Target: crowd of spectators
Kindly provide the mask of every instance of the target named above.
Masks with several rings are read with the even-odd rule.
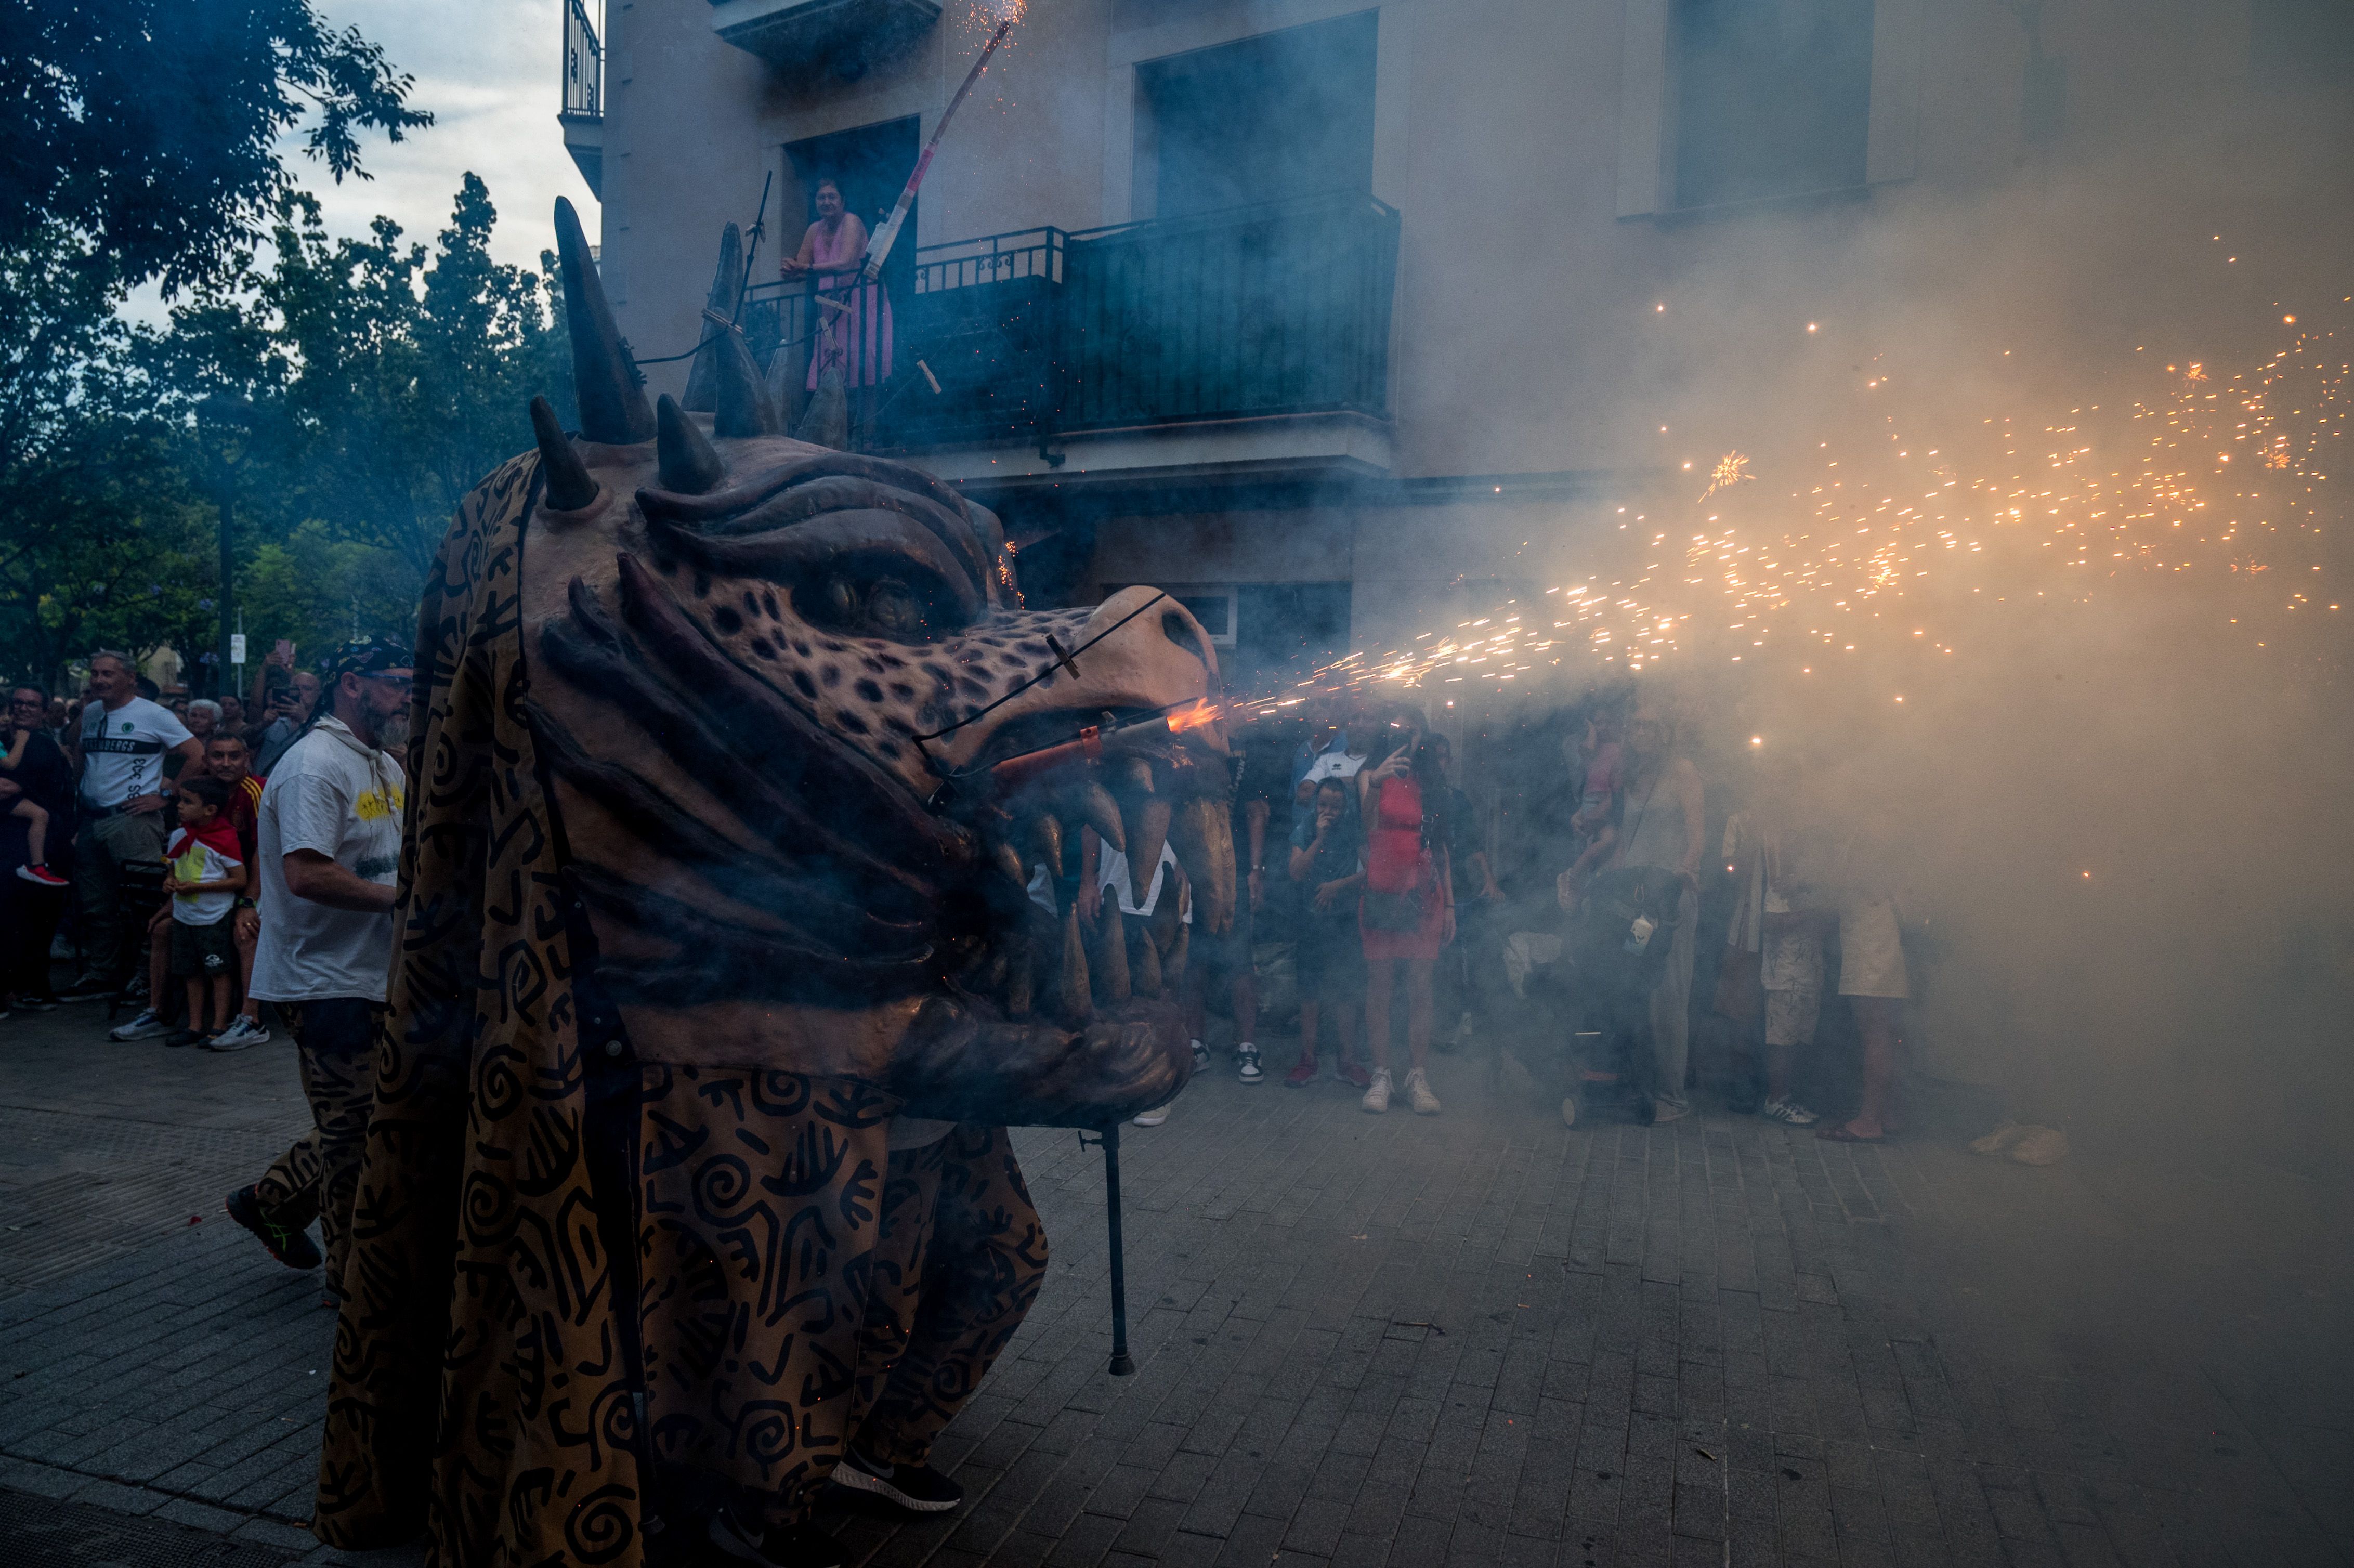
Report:
[[[1896,1053],[1909,981],[1895,900],[1793,758],[1751,756],[1710,778],[1668,703],[1628,685],[1475,738],[1476,779],[1458,779],[1454,744],[1416,706],[1342,692],[1236,730],[1232,829],[1242,874],[1233,930],[1193,932],[1189,871],[1166,846],[1149,878],[1131,875],[1125,855],[1083,831],[1073,900],[1091,933],[1118,909],[1127,928],[1187,929],[1193,939],[1179,993],[1200,1068],[1210,1065],[1206,1016],[1213,998],[1233,1021],[1233,1069],[1243,1083],[1344,1081],[1375,1114],[1400,1097],[1417,1114],[1439,1114],[1429,1057],[1484,1041],[1518,1055],[1558,1099],[1564,1120],[1617,1110],[1643,1121],[1671,1121],[1691,1112],[1697,1023],[1729,1104],[1798,1128],[1818,1124],[1808,1094],[1853,1098],[1853,1115],[1819,1128],[1827,1139],[1875,1141],[1896,1128]],[[10,694],[0,761],[0,1006],[37,1010],[90,997],[137,1008],[111,1036],[234,1052],[271,1039],[271,1017],[252,991],[261,925],[258,834],[266,777],[317,719],[323,683],[281,643],[244,694],[216,701],[157,693],[122,653],[94,654],[84,690],[67,699],[22,686]],[[1828,997],[1841,998],[1859,1067],[1835,1086],[1817,1052]],[[1264,1062],[1259,1036],[1268,1022],[1297,1033],[1289,1061]],[[80,976],[52,995],[52,960],[78,957]]]
[[[124,652],[102,650],[91,655],[79,692],[57,696],[27,684],[11,692],[0,753],[0,1009],[44,1012],[62,1001],[103,1001],[134,1009],[129,1021],[109,1029],[118,1042],[155,1038],[221,1052],[241,1050],[272,1038],[262,1003],[249,993],[260,926],[254,866],[259,810],[268,770],[313,723],[322,687],[317,673],[296,668],[292,647],[281,642],[257,669],[249,693],[210,699],[159,690]],[[58,963],[71,963],[73,976],[59,989],[52,978]]]
[[[1875,1141],[1894,1129],[1897,1048],[1908,982],[1896,904],[1870,855],[1789,758],[1699,744],[1660,694],[1628,683],[1477,738],[1477,778],[1458,778],[1454,746],[1417,707],[1342,692],[1235,732],[1235,839],[1245,876],[1236,938],[1187,974],[1197,1065],[1207,1066],[1201,998],[1231,990],[1235,1072],[1244,1083],[1264,1082],[1260,1031],[1296,1016],[1297,1054],[1273,1070],[1296,1089],[1331,1075],[1360,1093],[1364,1110],[1382,1114],[1400,1097],[1419,1115],[1442,1111],[1429,1077],[1429,1056],[1485,1042],[1521,1058],[1570,1122],[1600,1114],[1662,1123],[1691,1114],[1696,1084],[1720,1090],[1726,1106],[1844,1141]],[[1818,1048],[1827,995],[1845,1001],[1839,1063]],[[1800,1091],[1854,1101],[1853,1115],[1825,1123]]]

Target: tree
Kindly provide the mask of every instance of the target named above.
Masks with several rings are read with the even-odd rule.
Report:
[[[421,581],[460,499],[497,464],[533,444],[526,408],[531,395],[568,383],[568,352],[550,308],[556,287],[551,260],[541,275],[491,260],[488,248],[496,216],[482,181],[468,173],[435,252],[402,243],[399,227],[379,217],[368,239],[331,238],[313,199],[299,195],[281,203],[266,268],[250,256],[199,289],[175,313],[159,372],[177,408],[192,412],[204,397],[228,395],[252,403],[251,474],[272,490],[249,503],[326,524],[334,536],[392,553]]]
[[[413,79],[395,71],[356,29],[332,30],[307,0],[0,0],[0,248],[17,249],[58,228],[80,236],[129,283],[157,278],[173,292],[209,273],[258,238],[261,222],[292,186],[278,153],[285,133],[309,116],[304,149],[337,179],[360,176],[358,132],[373,127],[396,143],[432,117],[407,106]]]
[[[211,621],[208,595],[217,573],[197,569],[207,511],[186,478],[179,433],[156,412],[154,387],[138,360],[153,339],[119,319],[122,288],[81,238],[52,224],[18,247],[0,249],[0,641],[11,674],[54,682],[67,655],[110,644],[143,652]]]

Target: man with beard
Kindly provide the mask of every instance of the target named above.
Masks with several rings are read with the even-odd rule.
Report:
[[[324,666],[321,701],[330,705],[284,753],[270,774],[257,813],[260,933],[249,994],[277,1003],[289,1020],[315,1124],[255,1183],[228,1194],[226,1210],[288,1267],[308,1268],[322,1259],[304,1230],[315,1217],[324,1240],[328,1291],[338,1296],[374,1090],[372,1053],[389,970],[406,778],[391,750],[405,744],[412,673],[410,653],[398,645],[359,640],[343,645]]]

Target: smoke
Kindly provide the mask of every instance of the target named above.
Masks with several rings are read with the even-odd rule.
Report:
[[[1655,286],[1653,338],[1575,405],[1609,401],[1607,446],[1655,451],[1663,481],[1609,506],[1566,509],[1528,547],[1529,572],[1554,593],[1517,599],[1518,632],[1490,646],[1537,709],[1588,681],[1632,673],[1675,694],[1718,821],[1751,791],[1752,757],[1801,756],[1814,819],[1875,846],[1867,874],[1901,897],[1914,945],[1913,1058],[1929,1075],[1992,1086],[2020,1117],[2069,1126],[2084,1148],[2163,1136],[2232,1145],[2304,1170],[2338,1162],[2354,1075],[2338,1045],[2354,987],[2345,810],[2345,480],[2354,340],[2344,108],[2285,97],[2259,107],[2230,84],[1971,190],[1946,182],[1876,194],[1867,208],[1747,216],[1692,239]],[[1593,439],[1505,411],[1518,440],[1570,448]],[[1503,608],[1485,629],[1440,624],[1436,645],[1498,636]],[[1442,398],[1467,419],[1496,404],[1464,386]],[[1425,693],[1458,652],[1409,664]]]

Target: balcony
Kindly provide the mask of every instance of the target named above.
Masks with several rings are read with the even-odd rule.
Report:
[[[601,200],[603,54],[600,38],[601,0],[565,0],[563,25],[563,99],[559,120],[567,150],[592,192]],[[593,18],[588,5],[595,3],[599,15]]]
[[[853,80],[907,48],[938,21],[942,8],[937,0],[712,0],[712,26],[721,40],[755,55],[795,78],[832,77]]]
[[[851,388],[851,444],[862,450],[911,452],[1022,444],[1058,465],[1050,450],[1072,437],[1106,438],[1331,415],[1385,425],[1388,414],[1388,349],[1399,228],[1396,210],[1366,196],[1346,196],[1079,232],[1037,229],[920,249],[902,279],[884,278],[896,325],[893,374],[875,386]],[[813,302],[806,283],[756,285],[745,304],[745,326],[755,351],[798,410],[805,397]]]

